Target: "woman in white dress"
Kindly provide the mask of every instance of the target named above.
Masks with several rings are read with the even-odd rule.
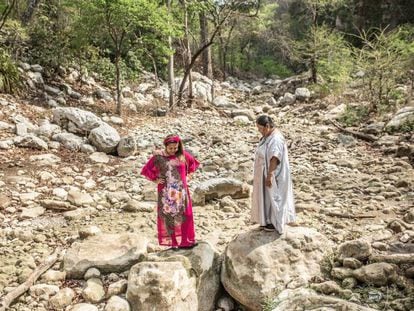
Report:
[[[257,118],[256,125],[262,136],[258,144],[255,155],[253,184],[251,218],[253,222],[258,223],[265,231],[272,231],[276,230],[279,234],[282,234],[286,225],[295,221],[296,216],[295,211],[292,182],[288,156],[288,152],[284,137],[280,131],[276,130],[272,119],[266,115],[262,115]]]

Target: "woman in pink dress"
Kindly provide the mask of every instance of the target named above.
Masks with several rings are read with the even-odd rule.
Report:
[[[158,197],[157,212],[157,219],[158,239],[160,245],[169,246],[173,248],[191,248],[196,245],[192,207],[192,203],[188,187],[187,181],[191,175],[199,166],[199,162],[189,153],[184,150],[183,144],[179,136],[173,135],[169,135],[164,140],[165,149],[161,153],[152,156],[142,169],[141,174],[151,181],[157,183]]]

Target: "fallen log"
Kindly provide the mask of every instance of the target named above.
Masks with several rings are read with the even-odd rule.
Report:
[[[385,262],[395,264],[414,264],[414,256],[411,252],[411,254],[399,254],[379,255],[373,255],[369,257],[370,262]]]
[[[325,215],[334,217],[352,219],[358,218],[361,219],[370,218],[374,218],[377,216],[369,215],[355,214],[351,214],[335,212],[323,212]]]
[[[378,138],[372,135],[366,134],[359,132],[346,129],[339,125],[336,121],[332,120],[329,121],[337,128],[341,131],[354,136],[363,140],[370,142],[374,142],[378,140]]]
[[[57,260],[61,252],[61,248],[58,248],[50,255],[34,270],[26,281],[7,294],[3,297],[0,303],[0,311],[4,311],[19,297],[23,294],[36,282],[38,278],[50,268]]]

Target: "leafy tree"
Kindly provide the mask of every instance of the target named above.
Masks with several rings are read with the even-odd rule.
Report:
[[[390,32],[386,32],[386,29],[372,29],[369,31],[362,31],[360,37],[363,44],[363,48],[355,50],[358,68],[363,71],[366,91],[371,103],[370,112],[377,112],[380,104],[388,104],[391,92],[395,87],[396,83],[405,76],[407,75],[414,62],[414,27],[400,27]]]
[[[103,40],[107,43],[113,58],[115,68],[117,103],[116,113],[121,115],[121,60],[131,51],[138,47],[142,47],[149,43],[160,45],[165,45],[162,39],[171,32],[168,27],[169,17],[165,8],[158,5],[158,1],[152,0],[92,0],[83,2],[83,7],[84,17],[82,24],[90,27],[94,32],[95,40]]]
[[[260,1],[254,0],[230,0],[217,2],[212,0],[208,1],[202,1],[201,6],[201,11],[204,11],[210,15],[213,19],[213,23],[214,27],[208,37],[203,40],[200,45],[196,48],[194,53],[187,52],[189,57],[184,69],[184,75],[178,90],[178,103],[181,103],[185,86],[189,77],[191,77],[191,71],[197,60],[207,48],[208,48],[215,42],[220,31],[231,17],[240,13],[251,14],[251,11],[257,11],[259,9]],[[190,90],[191,95],[191,87]]]
[[[320,25],[320,18],[321,14],[342,4],[345,0],[302,0],[305,16],[305,22],[310,24],[310,28],[305,36],[305,40],[309,44],[302,44],[302,47],[307,47],[310,49],[301,55],[307,55],[308,61],[308,66],[311,72],[311,80],[313,83],[317,83],[317,71],[319,66],[318,63],[320,55],[325,52],[325,44],[323,41],[324,37],[322,36],[327,33],[327,28],[323,28],[319,29]]]
[[[45,0],[39,4],[36,13],[27,29],[29,38],[30,38],[28,43],[30,48],[28,51],[29,61],[40,64],[45,67],[46,71],[52,73],[56,72],[59,66],[64,66],[71,62],[72,56],[69,46],[70,46],[72,30],[72,15],[67,5],[67,1],[63,1]]]
[[[296,43],[298,57],[301,60],[311,68],[313,82],[317,82],[317,74],[321,75],[323,80],[327,82],[329,86],[334,87],[340,85],[342,85],[349,80],[350,74],[353,68],[352,55],[352,51],[350,47],[346,42],[344,38],[340,33],[325,26],[316,26],[318,27],[313,27],[304,40],[300,41]]]

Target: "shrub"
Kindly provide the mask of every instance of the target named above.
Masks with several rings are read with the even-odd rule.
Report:
[[[340,116],[339,121],[343,124],[347,126],[354,126],[358,125],[363,121],[369,116],[369,108],[365,106],[349,106],[349,104],[346,108],[345,112]]]
[[[9,93],[15,93],[21,86],[20,75],[17,67],[13,61],[8,53],[4,49],[0,48],[0,92]]]
[[[385,29],[372,29],[359,35],[364,45],[361,49],[355,50],[357,57],[357,64],[360,70],[364,71],[364,86],[367,99],[371,102],[370,111],[378,112],[380,108],[384,111],[388,110],[380,106],[385,105],[389,105],[391,100],[396,95],[393,91],[397,83],[406,76],[414,58],[414,27],[401,27],[389,32]]]

